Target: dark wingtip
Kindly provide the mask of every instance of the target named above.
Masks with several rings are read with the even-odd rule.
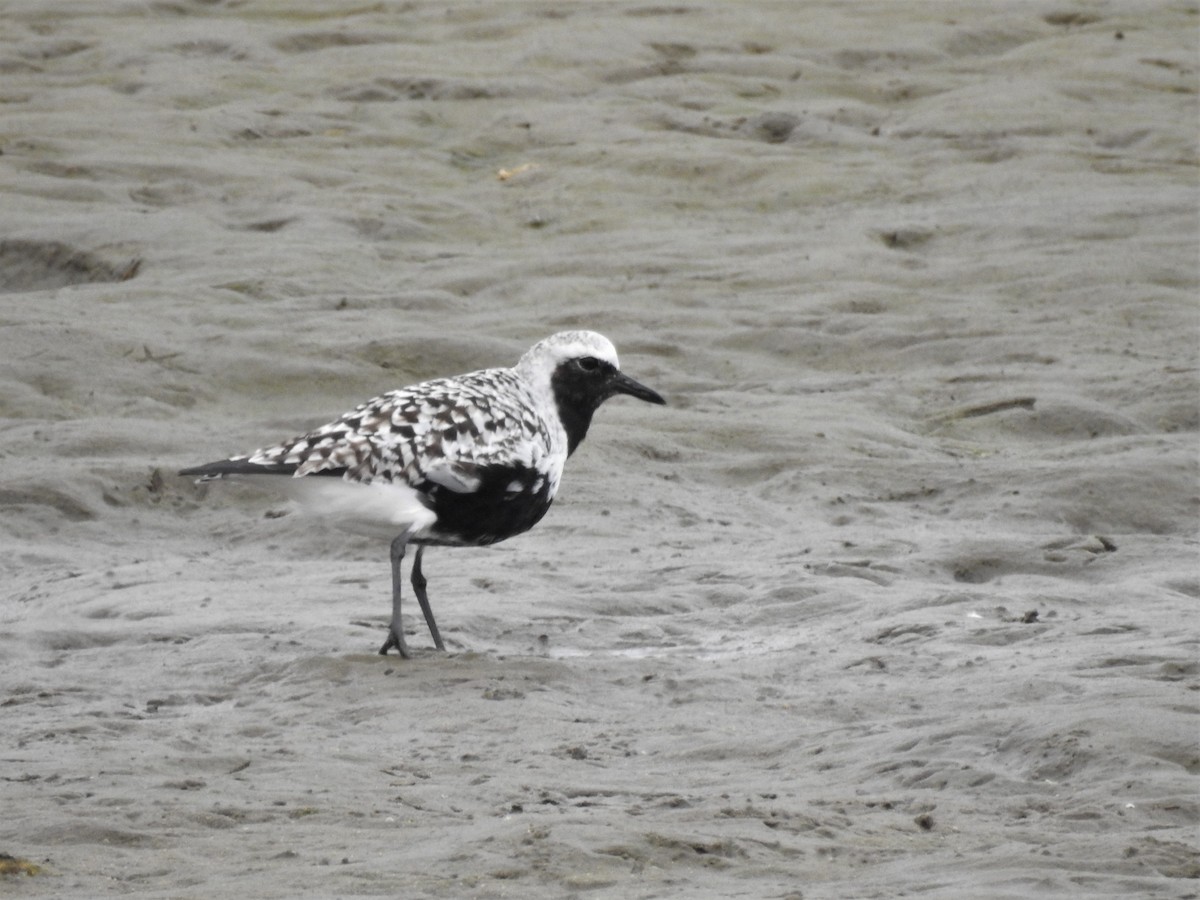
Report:
[[[294,476],[298,466],[292,463],[255,464],[244,458],[236,458],[223,460],[179,470],[178,475],[188,477],[194,477],[201,481],[209,481],[231,476],[265,475],[284,476]],[[314,476],[342,478],[347,470],[345,466],[328,468],[313,472],[308,472],[305,476]]]
[[[178,475],[188,477],[196,477],[201,479],[209,480],[234,475],[255,475],[268,474],[289,475],[295,473],[296,465],[264,465],[251,463],[244,459],[226,459],[180,470]]]

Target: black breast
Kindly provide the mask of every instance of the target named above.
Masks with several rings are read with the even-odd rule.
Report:
[[[546,475],[526,467],[492,465],[480,467],[472,472],[480,478],[479,489],[469,492],[455,492],[443,486],[426,482],[415,486],[422,493],[425,503],[437,514],[437,522],[428,536],[417,540],[421,543],[459,545],[490,545],[529,530],[542,518],[551,505],[550,483]]]

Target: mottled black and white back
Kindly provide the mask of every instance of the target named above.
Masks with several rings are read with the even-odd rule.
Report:
[[[545,515],[557,492],[566,460],[585,437],[596,409],[611,396],[621,392],[652,403],[664,403],[660,395],[621,373],[613,343],[593,331],[560,332],[535,344],[512,368],[497,368],[428,381],[378,396],[320,428],[276,445],[180,472],[207,480],[229,477],[286,477],[290,495],[348,530],[392,538],[394,576],[405,544],[488,545],[527,531]],[[442,645],[426,603],[421,600],[436,643]],[[394,597],[394,630],[398,625],[398,587]],[[400,634],[391,644],[407,655]],[[413,584],[419,579],[419,549]]]

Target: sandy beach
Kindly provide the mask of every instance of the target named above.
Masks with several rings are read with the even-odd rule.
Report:
[[[11,0],[0,33],[0,848],[0,893],[10,897],[829,898],[1200,898],[1200,351],[1199,8],[1194,1],[675,3],[331,3],[314,0]],[[300,434],[383,392],[434,377],[513,363],[538,338],[579,327],[611,337],[626,371],[668,398],[665,408],[614,398],[598,414],[547,517],[532,532],[490,549],[430,549],[424,567],[448,654],[436,653],[414,606],[407,660],[376,655],[391,610],[387,544],[329,530],[272,499],[176,476],[176,471]]]

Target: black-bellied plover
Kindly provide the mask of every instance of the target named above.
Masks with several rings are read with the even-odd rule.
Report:
[[[664,404],[662,396],[621,372],[615,348],[608,339],[592,331],[560,332],[535,344],[512,368],[497,368],[428,381],[384,394],[306,434],[252,453],[182,470],[179,474],[205,481],[234,476],[273,477],[304,504],[349,530],[391,539],[392,615],[380,655],[395,647],[401,656],[409,656],[401,621],[401,564],[408,544],[417,545],[410,580],[437,649],[445,650],[425,590],[421,564],[426,545],[486,546],[527,531],[543,517],[556,495],[566,459],[585,437],[596,408],[615,394],[626,394],[651,403]]]

